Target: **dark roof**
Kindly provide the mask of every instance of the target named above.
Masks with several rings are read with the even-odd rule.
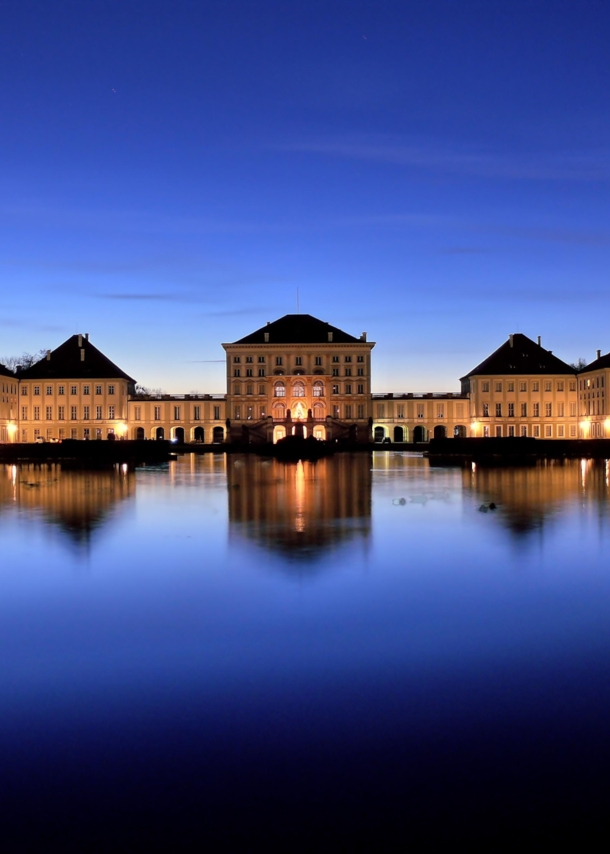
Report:
[[[7,367],[0,363],[0,375],[3,376],[10,377],[14,379],[16,377],[15,376],[12,371],[10,371]]]
[[[308,314],[288,314],[268,324],[234,343],[239,344],[309,344],[328,343],[328,333],[333,332],[332,343],[362,343],[361,339],[355,337],[326,322],[320,320]],[[265,342],[265,333],[269,334],[269,340]]]
[[[134,380],[124,372],[83,336],[74,335],[50,353],[50,358],[45,357],[30,367],[19,373],[19,380],[40,379],[75,379],[79,378],[88,379],[124,379],[134,383]],[[81,358],[81,349],[84,350],[84,359]]]
[[[523,334],[515,333],[486,359],[469,372],[463,379],[476,375],[501,375],[512,374],[516,375],[539,374],[576,374],[575,369]]]
[[[591,371],[600,370],[606,368],[610,368],[610,353],[608,353],[595,360],[591,363],[582,368],[578,373],[585,373]]]

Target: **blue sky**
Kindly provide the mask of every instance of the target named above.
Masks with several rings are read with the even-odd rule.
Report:
[[[352,2],[245,2],[4,0],[0,7],[0,355],[54,347],[75,331],[91,332],[92,341],[142,383],[173,392],[224,391],[223,341],[231,341],[296,308],[297,287],[302,310],[375,341],[374,388],[378,391],[453,390],[458,378],[515,331],[543,336],[543,344],[568,361],[609,350],[610,166],[610,4],[591,0]]]

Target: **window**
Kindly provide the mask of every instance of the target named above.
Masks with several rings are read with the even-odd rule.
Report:
[[[483,381],[482,384],[482,392],[489,392],[489,382],[487,381]]]
[[[282,358],[283,357],[279,356],[277,357],[276,358],[276,366],[281,366],[283,363]]]
[[[346,368],[345,371],[345,376],[351,376],[352,373],[351,368]]]
[[[357,417],[358,419],[362,419],[365,417],[364,412],[364,405],[360,404],[357,407]]]
[[[533,406],[533,416],[536,417],[540,417],[540,404],[538,403],[534,403]]]
[[[577,406],[576,402],[571,402],[570,405],[570,416],[574,418],[577,414]]]
[[[332,410],[334,419],[335,418],[339,418],[340,416],[340,407],[337,405],[333,405]],[[331,334],[333,333],[329,333],[329,335]]]
[[[35,396],[40,396],[40,386],[34,386],[33,392]]]
[[[259,368],[258,372],[258,376],[261,377],[265,377],[265,368]]]
[[[265,356],[258,356],[258,363],[260,363],[264,364],[265,362]]]
[[[248,395],[252,395],[253,393],[253,386],[252,384],[248,384],[246,387],[246,394]]]
[[[564,404],[565,403],[561,402],[557,404],[557,416],[560,417],[564,417]]]
[[[241,360],[240,356],[234,356],[233,361],[235,364],[239,364],[241,361]]]
[[[201,420],[201,408],[199,405],[195,405],[193,410],[194,416],[194,420],[198,421]]]
[[[53,393],[53,387],[49,385],[46,388],[46,394],[47,396],[51,396]]]
[[[509,404],[508,402],[508,417],[512,419],[515,415],[514,408],[514,403],[510,402]]]
[[[295,365],[298,366],[302,366],[302,358],[301,356],[297,356],[296,358],[295,356]]]
[[[424,417],[424,404],[417,404],[417,418],[419,419],[423,419]]]
[[[332,376],[339,376],[339,369],[337,368],[332,368]]]
[[[76,385],[71,385],[70,390],[70,394],[73,395],[77,395],[78,393],[78,389]]]
[[[320,381],[316,381],[313,385],[313,397],[324,397],[324,384]]]
[[[521,436],[523,437],[527,437],[528,433],[527,432],[527,425],[521,425],[520,432]]]
[[[214,406],[214,420],[220,420],[220,406]]]
[[[507,392],[514,392],[514,382],[508,382],[507,385]]]
[[[114,419],[115,417],[115,406],[111,404],[108,408],[108,418],[110,419]]]
[[[101,395],[102,393],[102,386],[100,385],[96,385],[95,388],[95,394],[97,395]]]
[[[548,417],[552,417],[552,404],[550,403],[546,403],[545,406],[545,416]]]
[[[489,425],[484,425],[483,430],[483,435],[485,438],[489,438],[490,434],[490,432]]]
[[[551,438],[552,436],[552,425],[545,425],[545,438]]]
[[[397,408],[397,418],[402,419],[404,418],[404,405],[398,405]]]
[[[572,437],[576,437],[576,425],[570,425],[570,436]]]
[[[84,385],[83,388],[83,395],[85,395],[89,396],[90,394],[90,386],[88,385]]]
[[[21,420],[25,422],[28,418],[28,407],[26,406],[22,406],[21,409]]]
[[[274,387],[274,397],[285,397],[286,393],[286,390],[283,382],[277,382]]]
[[[502,382],[496,382],[495,385],[495,392],[502,392]]]
[[[559,392],[563,392],[564,390],[564,382],[562,381],[558,381],[557,384],[557,391]]]
[[[539,390],[539,382],[537,381],[533,381],[532,384],[532,392],[538,392]]]
[[[248,420],[252,420],[253,416],[253,408],[252,406],[248,406],[246,410],[246,419]]]
[[[97,407],[96,405],[96,420],[101,420],[103,417],[102,406],[98,405]],[[156,407],[155,410],[159,409],[159,420],[160,418],[160,408]]]
[[[258,386],[258,393],[262,395],[264,395],[266,392],[266,386],[263,384],[262,384]]]
[[[246,375],[247,379],[249,377],[251,378],[253,375],[253,370],[249,368],[250,369],[246,369]]]
[[[520,411],[521,417],[527,417],[527,403],[521,403],[520,407]]]
[[[352,394],[352,385],[350,384],[346,384],[345,389],[345,394]]]
[[[576,391],[576,381],[574,380],[569,382],[569,391],[572,391],[570,392]]]
[[[361,363],[364,362],[364,356],[362,355],[358,355],[357,358],[357,362]]]
[[[21,388],[21,395],[23,396],[27,396],[28,392],[28,386],[26,385],[22,385]]]
[[[48,421],[52,420],[52,406],[47,406],[45,412],[45,416]]]
[[[135,406],[134,409],[134,420],[139,421],[141,420],[141,407],[139,406]]]
[[[237,405],[234,409],[234,417],[237,421],[241,419],[241,407]]]
[[[352,359],[351,355],[346,355],[345,358],[345,362],[347,363],[351,363]]]
[[[564,438],[565,434],[565,430],[564,425],[559,425],[557,429],[557,434],[558,438]]]
[[[489,417],[489,405],[488,403],[484,403],[483,406],[483,417]]]
[[[352,419],[352,405],[346,405],[345,410],[345,418],[348,419]]]
[[[86,404],[83,408],[83,419],[85,420],[89,420],[90,418],[90,407]],[[139,409],[139,407],[136,407],[136,413]]]
[[[495,435],[497,438],[501,438],[502,436],[502,425],[496,425],[495,430]]]
[[[540,436],[540,426],[538,425],[533,425],[533,430],[532,434],[534,438],[539,438]]]
[[[357,393],[360,394],[364,394],[364,385],[362,384],[358,384],[357,387]]]
[[[71,428],[71,438],[73,439],[77,439],[77,428]]]
[[[233,388],[234,394],[237,395],[241,394],[241,385],[239,384],[235,384]]]
[[[360,376],[364,376],[364,369],[362,368],[358,368],[357,371],[357,375]]]
[[[253,357],[251,356],[246,356],[246,360],[245,358],[246,363],[250,364],[253,363]]]
[[[24,443],[27,443],[27,431],[26,429],[22,429],[21,433],[22,439],[20,440]]]
[[[238,368],[236,369],[234,369],[234,377],[240,377],[240,369]]]
[[[544,386],[544,391],[547,392],[551,392],[552,390],[552,383],[549,381],[545,381]]]
[[[496,417],[502,417],[502,405],[501,403],[497,403],[495,407],[495,411]]]
[[[62,421],[65,420],[65,406],[59,406],[58,409],[58,420]]]
[[[65,386],[63,385],[59,385],[58,388],[58,395],[64,396],[65,394]]]
[[[322,357],[320,356],[316,356],[315,359],[315,365],[317,366],[321,366],[322,364]]]
[[[111,383],[108,387],[108,395],[114,395],[115,393],[115,386],[112,384]]]
[[[337,384],[333,384],[332,387],[332,394],[339,394],[339,385]]]
[[[525,382],[520,382],[519,385],[519,391],[522,392],[526,392],[527,390],[527,383]]]
[[[174,420],[178,421],[181,420],[181,407],[177,405],[175,405],[173,409]],[[108,417],[113,418],[114,418],[114,414],[113,414]],[[114,407],[110,407],[111,410],[114,410]]]
[[[333,357],[332,355],[332,361],[333,363],[337,363],[341,360],[340,359],[338,355],[334,355]]]
[[[437,419],[443,419],[444,417],[444,404],[437,404]]]
[[[508,436],[510,437],[514,437],[515,435],[515,426],[513,425],[509,425],[508,428]]]
[[[70,419],[73,420],[77,420],[77,406],[71,406],[70,409]]]
[[[259,407],[259,416],[261,419],[266,417],[266,408],[264,405]]]

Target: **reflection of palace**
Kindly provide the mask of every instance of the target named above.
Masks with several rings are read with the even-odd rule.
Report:
[[[463,490],[473,492],[475,503],[486,504],[493,501],[498,507],[496,514],[514,534],[520,535],[541,529],[545,522],[557,517],[566,505],[576,503],[594,503],[600,507],[610,502],[609,468],[607,461],[582,460],[544,461],[531,467],[488,468],[477,466],[463,470]]]
[[[126,467],[102,471],[64,471],[57,465],[36,466],[32,465],[4,466],[0,468],[0,514],[4,505],[15,505],[19,508],[41,513],[46,521],[56,525],[73,540],[79,543],[88,541],[92,533],[106,521],[118,503],[133,496],[135,487],[134,474],[127,472]]]
[[[605,389],[610,381],[610,356],[597,351],[597,359],[579,372],[524,334],[512,334],[498,349],[461,379],[461,391],[450,393],[373,393],[371,386],[373,346],[364,332],[358,338],[310,315],[287,315],[224,347],[226,354],[227,394],[176,395],[136,393],[135,381],[89,342],[88,335],[74,335],[35,364],[14,374],[0,366],[0,442],[29,442],[42,440],[127,438],[172,439],[181,442],[263,443],[297,431],[323,438],[365,443],[370,441],[417,442],[448,436],[527,436],[551,439],[610,437],[610,414],[605,411]]]
[[[322,459],[317,462],[282,463],[276,460],[268,461],[249,455],[244,458],[227,457],[230,529],[233,533],[255,541],[269,550],[283,552],[295,559],[311,557],[322,551],[355,538],[369,538],[371,522],[371,463],[369,454],[355,454]]]

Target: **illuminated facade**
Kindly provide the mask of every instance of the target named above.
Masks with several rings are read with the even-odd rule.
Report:
[[[75,335],[30,367],[14,374],[0,365],[0,442],[24,442],[120,438],[143,439],[167,439],[183,443],[256,443],[274,441],[291,434],[358,443],[378,442],[417,443],[443,437],[529,437],[549,439],[610,438],[610,413],[606,412],[605,391],[610,381],[610,353],[603,356],[599,350],[595,361],[578,371],[523,334],[512,334],[497,350],[461,379],[462,392],[378,394],[371,391],[371,356],[374,343],[367,341],[366,333],[356,337],[310,315],[289,314],[232,343],[225,343],[227,393],[223,395],[138,394],[133,379],[90,343],[88,335]]]

